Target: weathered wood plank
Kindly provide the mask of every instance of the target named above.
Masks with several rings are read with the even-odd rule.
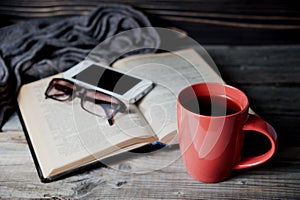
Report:
[[[190,0],[186,1],[176,0],[169,1],[165,0],[146,1],[138,0],[128,0],[124,1],[114,0],[68,0],[64,1],[54,0],[49,1],[27,0],[13,0],[9,1],[0,1],[1,26],[16,22],[33,18],[64,16],[72,16],[86,13],[100,4],[107,3],[123,3],[128,4],[144,12],[155,26],[166,27],[173,26],[187,31],[191,37],[204,44],[287,44],[300,43],[300,23],[299,4],[295,1],[290,0],[286,1],[279,0],[273,1],[255,1],[247,2],[235,0],[231,1],[218,1]]]
[[[256,66],[260,66],[268,68],[269,67],[283,67],[281,66],[288,67],[292,67],[299,66],[300,56],[300,49],[299,45],[266,45],[244,46],[229,46],[205,45],[206,50],[209,52],[213,59],[218,65],[226,67],[227,66],[242,66],[247,67]]]
[[[206,184],[195,181],[186,173],[179,153],[178,148],[165,149],[146,156],[135,155],[122,161],[114,160],[114,164],[111,164],[109,168],[105,167],[94,168],[86,172],[63,179],[55,182],[44,184],[39,182],[25,138],[22,132],[2,132],[0,135],[0,196],[3,198],[56,198],[60,199],[77,198],[96,198],[100,199],[111,198],[139,199],[143,198],[156,199],[203,199],[222,199],[226,198],[235,199],[243,198],[258,199],[268,199],[272,198],[285,199],[296,199],[300,197],[300,187],[299,183],[300,177],[300,150],[299,146],[291,146],[280,150],[272,160],[262,166],[251,169],[234,172],[230,179],[221,183],[213,184]],[[154,167],[148,165],[155,163],[159,170],[136,174],[136,170],[142,167]],[[168,165],[160,168],[161,161],[164,161],[168,159],[175,160]]]

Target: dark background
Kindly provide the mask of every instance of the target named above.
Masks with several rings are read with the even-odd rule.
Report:
[[[193,38],[202,44],[229,44],[246,45],[277,44],[299,44],[300,40],[300,5],[298,1],[292,0],[247,1],[239,0],[160,0],[153,1],[135,0],[126,0],[122,1],[112,0],[67,0],[63,1],[59,0],[11,0],[7,1],[1,0],[0,5],[1,26],[8,25],[20,21],[35,18],[62,16],[72,16],[88,12],[100,3],[123,3],[128,4],[144,12],[155,26],[170,27],[176,27],[184,30]]]
[[[300,115],[300,42],[300,5],[298,1],[290,0],[249,1],[231,0],[158,0],[154,1],[128,0],[123,1],[109,0],[100,1],[94,0],[69,0],[65,1],[55,0],[12,0],[8,1],[0,1],[0,27],[35,18],[50,18],[62,16],[72,16],[87,13],[101,3],[123,3],[131,5],[146,14],[154,26],[165,27],[175,27],[185,32],[205,47],[214,60],[226,82],[240,88],[248,95],[251,107],[263,118],[270,122],[276,129],[280,137],[280,144],[295,145],[299,145]]]

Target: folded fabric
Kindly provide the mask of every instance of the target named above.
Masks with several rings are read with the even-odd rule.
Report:
[[[145,15],[129,6],[117,4],[102,4],[95,10],[86,15],[67,18],[41,19],[31,20],[27,22],[13,25],[0,29],[0,128],[9,116],[16,108],[16,101],[19,88],[23,84],[64,71],[87,57],[90,51],[105,39],[124,31],[142,27],[151,27],[151,24]],[[124,46],[133,44],[132,40],[136,40],[140,43],[145,43],[149,48],[134,52],[137,53],[153,52],[159,46],[160,40],[154,28],[151,31],[145,32],[134,31],[127,40],[122,39],[119,43],[116,41],[111,45],[106,45],[102,52],[107,52],[98,55],[101,61],[107,60],[111,62],[110,54],[108,52],[116,52]]]

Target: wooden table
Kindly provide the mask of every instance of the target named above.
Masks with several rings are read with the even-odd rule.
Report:
[[[275,156],[268,162],[255,168],[245,170],[235,171],[229,179],[221,183],[207,184],[195,181],[186,172],[177,146],[162,149],[146,155],[138,154],[125,158],[120,157],[112,162],[109,166],[96,166],[88,170],[51,183],[40,183],[26,140],[22,131],[8,131],[0,132],[0,198],[42,198],[65,199],[81,198],[118,199],[140,199],[144,198],[157,199],[240,199],[248,198],[253,199],[300,199],[300,137],[299,133],[300,127],[299,119],[300,113],[299,107],[300,97],[299,93],[300,83],[300,45],[285,46],[206,46],[206,48],[215,61],[225,81],[242,89],[249,97],[252,108],[262,117],[270,122],[278,132],[279,138],[279,148]],[[167,165],[161,166],[161,163],[167,163]],[[144,173],[137,173],[143,169]]]

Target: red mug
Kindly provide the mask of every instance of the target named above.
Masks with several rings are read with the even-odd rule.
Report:
[[[177,101],[177,122],[178,136],[180,149],[185,166],[190,176],[199,181],[209,183],[222,181],[229,177],[233,170],[246,168],[262,164],[271,158],[277,149],[277,134],[272,126],[260,118],[248,113],[249,107],[248,98],[243,92],[238,89],[228,85],[216,83],[198,83],[185,88],[178,94]],[[263,134],[270,142],[270,149],[261,155],[250,157],[241,156],[241,152],[244,141],[244,137],[247,131],[251,134],[251,130]]]

